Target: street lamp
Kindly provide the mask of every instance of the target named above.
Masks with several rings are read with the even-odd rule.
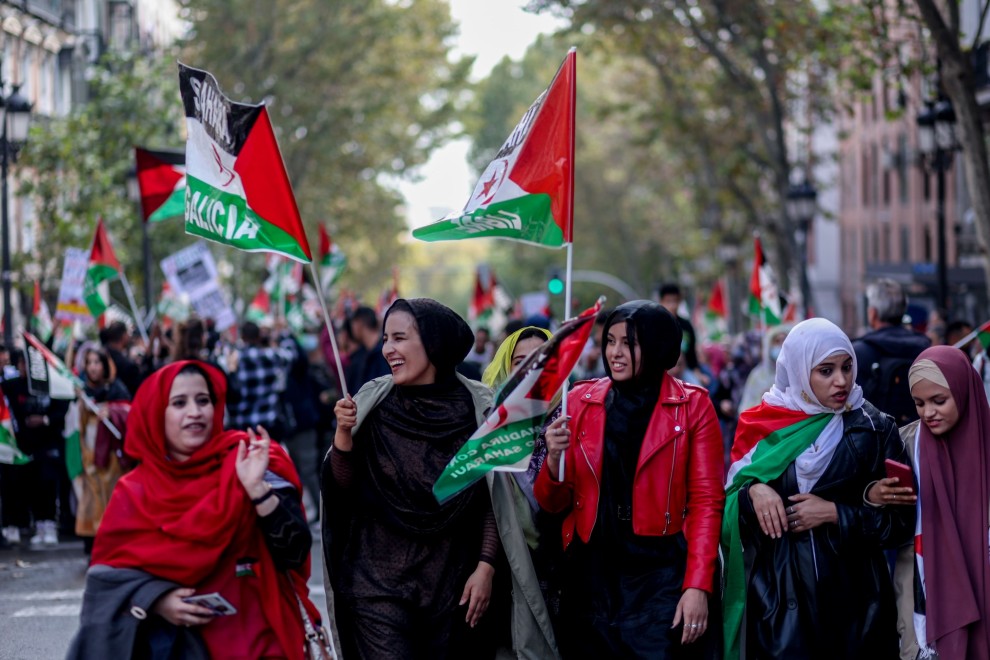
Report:
[[[150,320],[154,307],[152,280],[152,269],[150,243],[148,227],[148,221],[144,218],[141,203],[141,193],[136,166],[128,169],[126,176],[126,186],[128,199],[134,203],[137,209],[138,216],[141,220],[142,232],[142,239],[144,294],[146,305],[145,316]],[[134,319],[143,326],[144,320]]]
[[[946,173],[952,164],[954,153],[958,148],[955,133],[956,116],[950,100],[941,95],[936,100],[926,100],[924,108],[917,115],[919,160],[925,171],[936,173],[937,267],[937,294],[936,307],[949,308],[946,235],[945,201],[946,191]]]
[[[809,230],[817,210],[817,191],[811,182],[805,180],[798,184],[792,184],[788,189],[786,196],[786,205],[788,216],[797,222],[797,229],[795,235],[802,263],[799,269],[801,291],[803,302],[803,310],[805,318],[810,318],[811,302],[811,292],[807,269],[808,256],[807,247],[807,239]]]
[[[0,206],[0,230],[2,241],[2,285],[4,330],[3,335],[8,351],[13,345],[13,320],[11,296],[11,283],[12,279],[8,203],[8,183],[9,165],[16,160],[17,151],[27,141],[32,105],[19,91],[20,85],[13,85],[9,96],[4,97],[2,93],[5,84],[0,78],[0,122],[2,126],[0,134],[0,176],[2,183]]]

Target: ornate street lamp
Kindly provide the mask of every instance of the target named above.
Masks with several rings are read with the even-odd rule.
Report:
[[[2,92],[5,84],[0,78],[0,123],[2,127],[0,134],[0,176],[2,183],[0,206],[0,237],[2,241],[2,275],[3,318],[4,324],[3,338],[8,350],[13,347],[13,320],[11,296],[11,284],[12,280],[8,199],[9,195],[8,186],[9,165],[15,161],[18,150],[26,143],[30,124],[32,104],[19,91],[20,85],[14,85],[9,96],[3,97]]]
[[[917,116],[919,160],[925,170],[936,174],[937,263],[936,268],[937,296],[936,307],[949,308],[945,208],[946,186],[946,174],[952,164],[954,153],[959,147],[955,133],[956,116],[950,100],[942,95],[937,100],[928,100]]]
[[[803,300],[803,310],[805,318],[810,317],[811,305],[811,293],[807,270],[808,259],[807,244],[808,233],[817,211],[817,189],[809,182],[805,180],[798,184],[792,184],[789,188],[786,195],[786,205],[788,216],[797,222],[797,228],[795,236],[802,262],[799,269],[801,292]]]

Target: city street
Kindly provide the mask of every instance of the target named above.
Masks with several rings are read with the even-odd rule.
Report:
[[[81,541],[64,542],[53,548],[0,550],[0,660],[24,660],[55,659],[63,657],[78,626],[87,561],[83,553]],[[313,558],[313,574],[309,582],[311,599],[326,617],[319,535],[316,531]]]

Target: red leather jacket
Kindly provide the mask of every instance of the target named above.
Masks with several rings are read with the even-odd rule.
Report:
[[[687,566],[683,587],[712,591],[725,497],[723,483],[723,443],[715,412],[705,389],[684,383],[666,373],[661,386],[660,395],[642,444],[633,484],[632,521],[634,533],[646,536],[672,535],[683,529],[687,544]],[[564,548],[568,547],[575,532],[588,543],[597,518],[603,457],[606,396],[612,383],[609,377],[577,384],[568,396],[568,413],[573,418],[570,424],[572,441],[565,453],[565,480],[559,483],[545,462],[534,486],[535,496],[541,507],[555,513],[570,509],[562,528]]]

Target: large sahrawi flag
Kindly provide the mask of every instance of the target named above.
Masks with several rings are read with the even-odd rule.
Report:
[[[535,351],[515,369],[496,394],[493,411],[481,426],[457,452],[435,483],[433,489],[436,499],[442,503],[484,477],[488,471],[525,471],[529,465],[535,442],[554,397],[571,373],[589,338],[594,319],[601,307],[601,299],[595,306],[584,311],[581,315],[562,324],[554,336]]]
[[[413,237],[426,241],[438,241],[485,237],[512,239],[547,247],[560,247],[572,241],[573,212],[574,118],[576,86],[576,51],[571,49],[548,88],[536,99],[487,167],[463,210],[451,214],[439,221],[413,231]]]
[[[725,658],[740,658],[740,634],[746,598],[745,571],[739,519],[739,499],[736,495],[746,484],[752,482],[767,483],[780,476],[788,466],[816,440],[834,416],[828,412],[814,415],[761,403],[760,406],[744,411],[740,416],[730,459],[730,468],[727,476],[726,497],[721,534],[721,543],[726,580],[723,596],[723,631],[725,643]]]
[[[159,222],[170,218],[185,215],[185,191],[186,187],[185,168],[185,155],[183,151],[161,150],[153,150],[135,147],[136,174],[140,191],[142,214],[144,222]]]
[[[265,106],[232,102],[222,93],[216,80],[210,73],[179,64],[180,89],[185,110],[187,127],[185,219],[185,232],[244,250],[274,252],[305,263],[313,260],[291,187]]]

